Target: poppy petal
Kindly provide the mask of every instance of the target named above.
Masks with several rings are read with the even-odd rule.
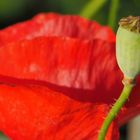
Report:
[[[3,66],[0,70],[0,75],[7,76],[18,79],[38,81],[40,85],[43,81],[47,87],[49,82],[55,85],[54,91],[61,87],[61,91],[72,98],[77,99],[81,101],[96,102],[111,104],[116,100],[121,92],[122,86],[121,81],[122,75],[116,63],[114,43],[110,43],[105,41],[96,39],[91,41],[85,40],[77,40],[69,38],[51,37],[40,37],[30,40],[26,40],[11,43],[4,47],[0,47],[0,65]],[[133,116],[137,115],[139,111],[139,105],[140,97],[138,93],[140,91],[139,86],[136,86],[135,90],[132,94],[129,101],[126,106],[126,107],[130,109],[125,109],[122,114],[121,124],[127,121]],[[3,81],[4,78],[0,78],[4,83],[9,81]],[[8,61],[4,61],[8,59]],[[129,110],[129,114],[127,111]]]
[[[56,139],[63,140],[67,139],[70,140],[77,140],[84,139],[93,140],[97,140],[98,133],[104,118],[109,110],[108,106],[104,104],[97,104],[85,103],[79,102],[68,97],[60,93],[51,90],[45,87],[37,86],[18,86],[0,85],[0,129],[8,136],[13,140],[39,140],[37,139],[44,140],[52,140]],[[118,140],[119,138],[118,128],[115,122],[113,122],[109,129],[108,134],[107,132],[106,140]]]
[[[46,14],[44,13],[36,15],[33,19],[13,25],[0,31],[0,46],[3,46],[8,43],[13,42],[20,40],[27,39],[32,39],[36,37],[43,36],[47,36],[51,37],[52,36],[65,37],[85,39],[101,39],[114,42],[115,38],[115,34],[113,33],[109,27],[105,26],[101,26],[97,23],[94,21],[89,21],[79,16],[75,16],[67,15],[63,16],[58,14],[52,13]]]
[[[49,14],[40,14],[36,16],[32,19],[28,21],[14,25],[0,31],[0,57],[0,65],[2,66],[0,70],[0,78],[1,82],[8,82],[13,81],[18,83],[20,79],[24,81],[22,82],[28,84],[32,81],[37,81],[40,85],[43,81],[47,87],[48,83],[54,84],[53,87],[56,90],[60,90],[71,97],[80,101],[86,101],[91,102],[112,104],[118,97],[122,89],[121,78],[122,80],[122,75],[117,65],[115,55],[115,36],[113,32],[107,27],[103,27],[95,22],[91,22],[77,16],[62,16],[58,14],[51,13]],[[135,88],[129,100],[121,113],[120,118],[121,124],[125,122],[133,116],[137,115],[139,112],[139,104],[140,98],[139,93],[140,89],[139,82],[138,80],[138,84]],[[25,79],[30,81],[25,81]]]

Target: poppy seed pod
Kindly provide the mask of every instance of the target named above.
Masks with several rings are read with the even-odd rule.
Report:
[[[133,80],[140,72],[140,17],[138,16],[136,17],[130,16],[126,18],[122,18],[119,23],[120,26],[117,32],[116,45],[116,53],[118,64],[124,75],[124,79],[127,79],[128,82],[128,79]]]

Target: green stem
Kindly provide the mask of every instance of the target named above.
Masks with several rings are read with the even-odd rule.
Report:
[[[120,96],[111,109],[108,114],[101,128],[98,136],[98,140],[104,140],[108,129],[111,123],[117,115],[118,113],[121,109],[124,104],[127,100],[132,90],[133,86],[132,84],[128,84],[130,85],[125,85]]]
[[[80,15],[86,18],[90,18],[89,19],[95,15],[104,5],[107,1],[108,0],[89,0],[89,1],[82,11],[81,11]]]
[[[109,14],[108,24],[111,28],[112,26],[112,29],[114,29],[116,24],[117,15],[119,7],[119,0],[112,0],[111,2]]]

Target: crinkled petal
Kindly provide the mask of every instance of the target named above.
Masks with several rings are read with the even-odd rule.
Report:
[[[30,20],[23,22],[19,23],[4,29],[0,31],[0,46],[3,46],[8,43],[13,42],[20,40],[27,39],[32,39],[36,37],[43,36],[52,36],[65,37],[76,38],[91,40],[96,38],[97,39],[108,40],[106,41],[114,42],[115,38],[115,34],[113,33],[109,27],[105,26],[101,26],[97,23],[94,21],[92,22],[78,16],[74,16],[68,15],[63,16],[58,14],[53,13],[45,14],[41,13],[43,14],[39,14]]]
[[[78,40],[69,38],[51,37],[40,37],[30,40],[24,40],[17,42],[8,44],[7,46],[0,48],[0,65],[2,66],[0,70],[0,75],[2,76],[26,80],[38,81],[40,84],[43,83],[48,87],[47,83],[54,84],[54,89],[61,89],[64,93],[72,98],[77,99],[81,101],[100,102],[111,104],[117,99],[122,89],[122,85],[121,78],[122,80],[122,75],[116,63],[114,43],[111,43],[98,39],[90,41],[86,40]],[[127,104],[126,108],[129,108],[129,114],[127,109],[122,113],[123,118],[119,121],[125,120],[122,122],[125,122],[133,116],[137,115],[139,111],[139,103],[140,99],[139,92],[140,91],[139,86],[136,86],[134,92],[133,92],[129,102]],[[0,79],[3,81],[4,77]],[[138,110],[135,109],[138,108]]]
[[[106,115],[108,111],[108,105],[103,104],[99,104],[85,103],[79,102],[68,97],[59,92],[55,92],[47,88],[39,86],[20,86],[0,85],[0,129],[8,136],[13,140],[58,140],[56,139],[63,140],[85,140],[97,140],[98,133],[103,122],[103,120]],[[118,140],[119,136],[117,124],[113,122],[110,127],[106,136],[106,140]]]
[[[18,83],[20,79],[24,83],[28,84],[34,82],[48,86],[48,83],[52,85],[54,90],[58,90],[63,91],[63,93],[74,99],[81,101],[96,102],[111,104],[117,99],[123,87],[121,83],[122,75],[117,65],[115,55],[115,37],[113,32],[107,27],[103,27],[99,25],[95,22],[90,22],[84,19],[77,16],[63,16],[56,14],[50,13],[52,14],[41,14],[35,17],[31,20],[21,23],[12,26],[0,31],[0,57],[0,65],[2,66],[0,70],[0,82],[8,82],[13,81]],[[135,88],[130,98],[120,115],[120,124],[125,122],[132,117],[136,115],[140,112],[139,105],[140,99],[139,90],[140,92],[139,79],[138,84]]]
[[[115,56],[113,59],[112,55],[115,55],[114,50],[114,44],[106,42],[107,41],[97,40],[90,41],[86,40],[82,41],[83,40],[77,40],[69,38],[51,37],[41,37],[30,40],[25,40],[8,44],[7,46],[0,48],[0,63],[3,67],[0,70],[0,74],[11,77],[22,79],[30,79],[49,82],[57,85],[69,87],[79,88],[91,90],[97,89],[97,86],[102,82],[104,82],[103,86],[107,89],[111,89],[112,83],[107,83],[109,79],[108,73],[110,72],[110,74],[114,73],[115,71],[118,72],[118,67],[113,63],[115,60]],[[112,68],[109,72],[108,66],[109,68],[111,64]],[[113,77],[114,84],[117,77]],[[99,77],[99,73],[103,74]],[[4,60],[9,59],[6,61]]]

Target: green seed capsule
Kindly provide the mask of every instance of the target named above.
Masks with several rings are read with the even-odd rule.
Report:
[[[135,79],[135,78],[139,73],[140,75],[140,17],[135,17],[129,16],[129,17],[121,19],[119,23],[120,26],[117,32],[116,43],[116,53],[118,64],[123,73],[125,78],[130,79]]]

